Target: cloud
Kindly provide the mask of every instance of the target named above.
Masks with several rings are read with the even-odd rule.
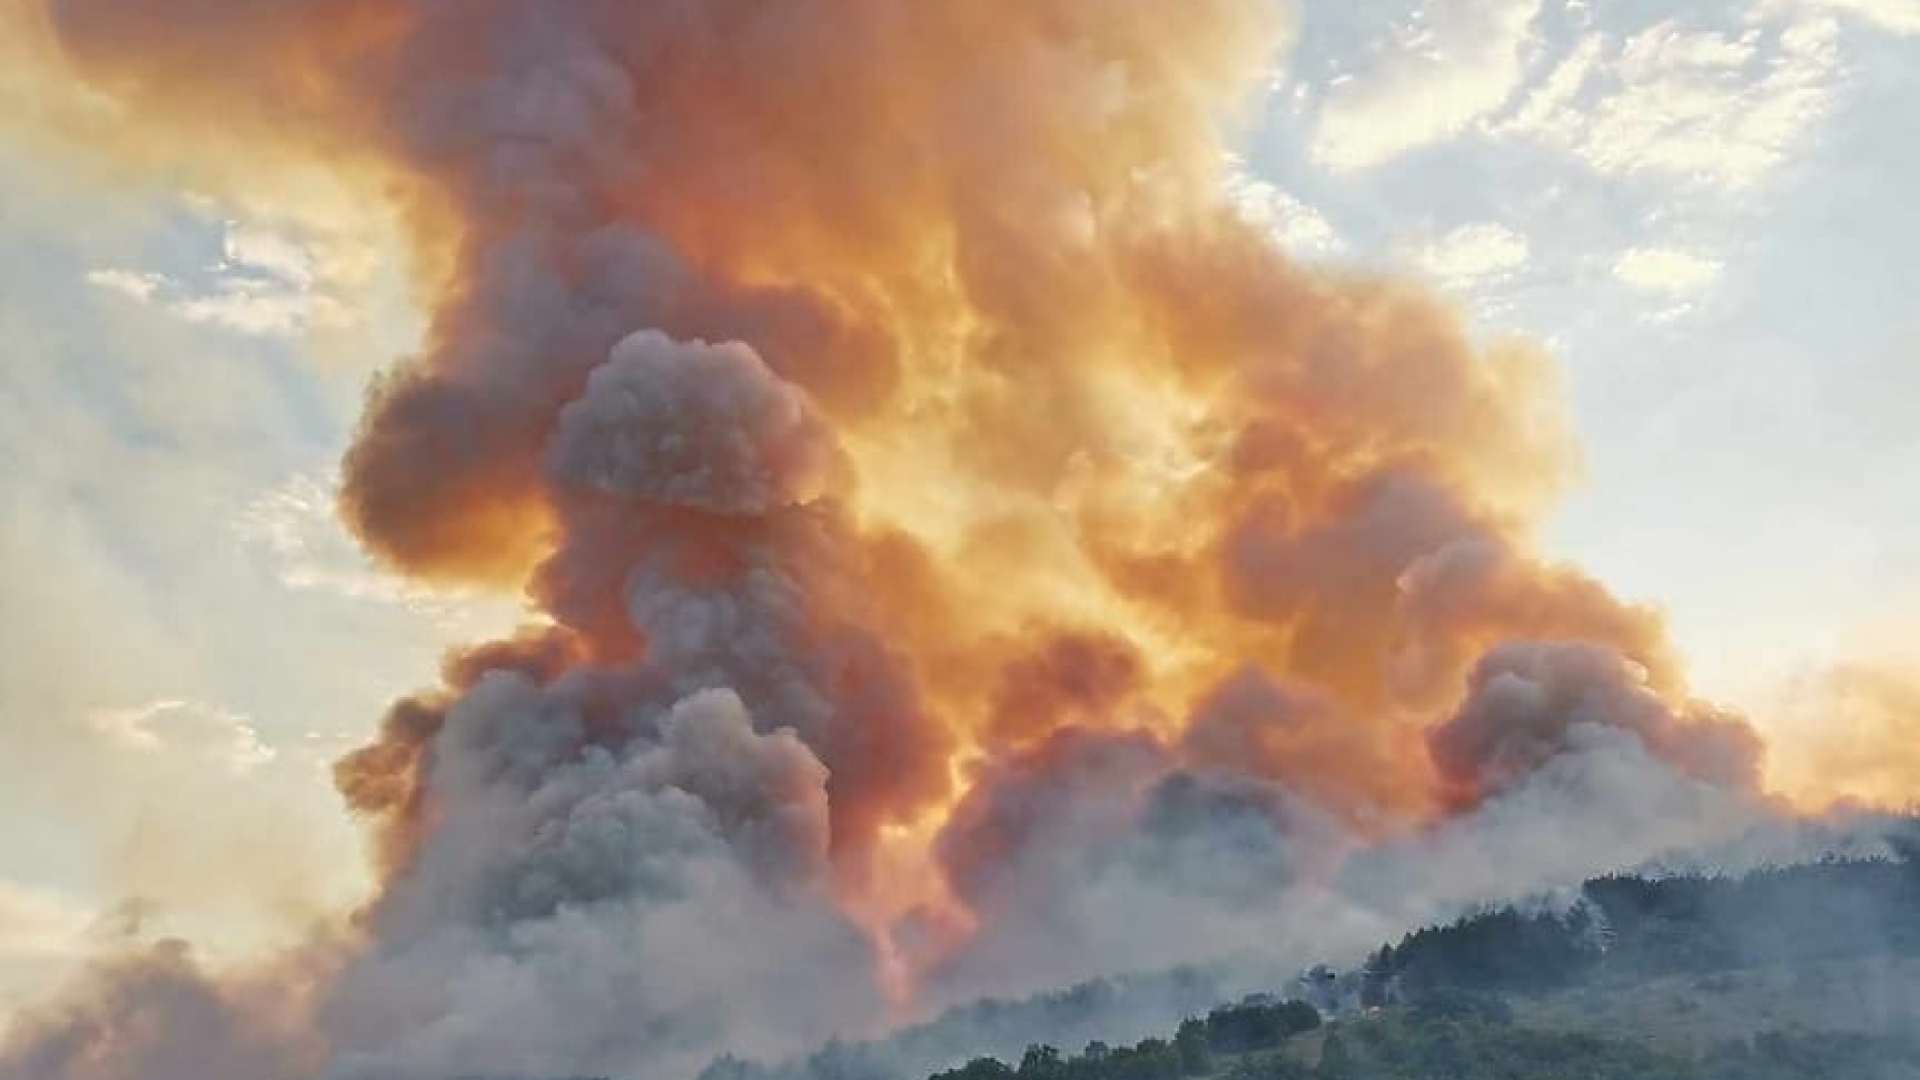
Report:
[[[226,223],[222,245],[226,265],[231,268],[256,270],[302,289],[314,285],[315,273],[312,254],[304,247],[290,238],[254,224],[231,220]]]
[[[1766,182],[1791,158],[1831,109],[1835,91],[1845,71],[1836,42],[1837,28],[1830,18],[1812,18],[1774,27],[1746,26],[1735,29],[1692,29],[1678,20],[1665,20],[1623,37],[1597,33],[1581,39],[1511,114],[1490,126],[1494,132],[1563,149],[1603,176],[1656,179],[1698,188],[1740,191]]]
[[[1228,172],[1226,191],[1231,202],[1245,220],[1270,236],[1283,250],[1298,258],[1326,257],[1341,254],[1348,249],[1348,242],[1321,212],[1275,184],[1252,174],[1240,154],[1230,154],[1227,158]]]
[[[1342,171],[1371,167],[1402,152],[1452,137],[1503,106],[1525,76],[1525,50],[1531,25],[1541,9],[1540,0],[1426,0],[1407,21],[1396,28],[1360,72],[1336,79],[1325,96],[1311,150],[1317,160],[1329,168]]]
[[[203,280],[193,263],[296,285],[307,277],[295,248],[308,252],[314,281],[364,280],[370,296],[403,261],[350,265],[357,248],[297,231],[229,224],[193,199],[102,192],[0,143],[0,447],[0,502],[11,509],[0,542],[0,770],[0,872],[32,895],[29,921],[16,894],[0,913],[0,930],[31,935],[39,954],[0,955],[0,1000],[16,985],[44,995],[66,961],[51,951],[79,916],[141,899],[148,929],[190,936],[216,960],[272,943],[361,898],[365,862],[324,767],[387,699],[413,685],[453,634],[401,603],[345,603],[322,589],[288,590],[274,548],[248,545],[234,531],[251,494],[329,468],[373,361],[409,348],[408,320],[388,321],[384,292],[365,308],[376,315],[324,344],[329,363],[306,363],[305,343],[238,334],[167,310],[174,288]],[[308,537],[332,528],[325,486],[317,484]],[[154,260],[185,240],[207,250],[180,263]]]
[[[124,296],[141,303],[151,303],[162,288],[171,285],[170,280],[161,274],[120,269],[100,269],[88,272],[86,279],[89,284]]]
[[[115,267],[94,269],[85,274],[88,283],[191,322],[256,336],[291,337],[317,326],[343,326],[355,320],[350,307],[319,285],[312,253],[295,240],[254,224],[229,219],[223,226],[221,261],[208,270],[208,280],[199,286],[181,277],[155,271]]]
[[[285,291],[274,285],[227,279],[214,293],[176,299],[166,307],[188,321],[222,327],[242,333],[267,336],[292,335],[318,317],[323,307],[300,293]]]
[[[1527,264],[1532,247],[1525,236],[1500,223],[1486,221],[1469,223],[1455,228],[1428,243],[1415,253],[1415,261],[1442,286],[1455,292],[1464,292],[1508,278]]]
[[[252,720],[222,708],[176,700],[159,700],[136,706],[95,710],[88,719],[93,728],[121,745],[140,753],[157,753],[170,750],[180,751],[208,761],[236,776],[250,773],[277,757],[277,751],[263,743]]]
[[[1718,281],[1724,269],[1724,263],[1719,259],[1693,251],[1658,247],[1634,247],[1621,254],[1611,269],[1615,279],[1636,290],[1674,297],[1694,296],[1706,291]]]
[[[1787,0],[1809,7],[1819,8],[1854,16],[1878,28],[1900,34],[1920,34],[1920,0]]]

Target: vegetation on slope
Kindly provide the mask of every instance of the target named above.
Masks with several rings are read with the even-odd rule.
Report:
[[[1920,908],[1920,860],[1836,860],[1733,877],[1606,877],[1587,882],[1575,904],[1556,910],[1495,909],[1408,936],[1375,952],[1358,978],[1358,1008],[1327,1023],[1306,1003],[1253,1000],[1186,1021],[1173,1035],[1116,1048],[1095,1042],[1075,1056],[1044,1045],[1030,1047],[1017,1064],[981,1057],[929,1080],[1920,1080]],[[1713,1038],[1652,1037],[1690,1028]],[[1817,1018],[1836,1030],[1809,1030],[1801,1018]]]

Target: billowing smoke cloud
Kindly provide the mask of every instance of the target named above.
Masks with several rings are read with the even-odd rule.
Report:
[[[177,0],[36,0],[72,78],[139,118],[138,151],[220,189],[288,160],[326,160],[403,213],[429,326],[422,348],[379,378],[344,463],[343,517],[383,563],[422,580],[525,588],[546,623],[449,658],[441,685],[394,705],[373,741],[338,764],[339,788],[370,829],[382,882],[285,1038],[263,1036],[239,991],[180,968],[107,980],[60,1022],[29,1026],[0,1060],[6,1080],[171,1080],[172,1057],[139,1049],[178,1007],[202,1024],[200,1080],[282,1076],[418,1080],[478,1073],[680,1075],[717,1051],[780,1052],[950,998],[1192,958],[1193,943],[1255,947],[1298,918],[1362,942],[1441,902],[1577,873],[1564,854],[1644,858],[1673,832],[1641,827],[1594,848],[1555,843],[1628,802],[1664,808],[1700,836],[1758,812],[1757,745],[1739,719],[1690,704],[1658,617],[1534,552],[1531,531],[1571,461],[1547,360],[1523,343],[1477,348],[1444,306],[1399,282],[1295,268],[1222,197],[1225,135],[1285,36],[1270,0],[918,0]],[[1558,860],[1356,912],[1354,881],[1385,880],[1408,852],[1462,867],[1503,828]]]
[[[1618,653],[1594,645],[1514,643],[1497,647],[1480,660],[1470,676],[1467,696],[1453,714],[1429,732],[1430,750],[1443,779],[1457,795],[1469,800],[1521,782],[1545,764],[1600,737],[1599,728],[1631,733],[1643,747],[1695,778],[1736,791],[1759,784],[1760,741],[1741,719],[1710,707],[1691,705],[1675,709],[1646,686],[1644,674]]]
[[[825,492],[836,452],[830,435],[800,391],[771,372],[746,346],[683,345],[649,330],[616,345],[610,360],[590,374],[582,396],[562,409],[550,450],[550,473],[556,480],[630,500],[733,516],[762,516],[777,508],[812,502]]]
[[[184,1080],[311,1075],[320,1061],[319,1048],[305,1032],[301,1019],[312,980],[326,974],[328,958],[320,954],[286,961],[265,982],[246,979],[215,980],[202,970],[186,944],[169,940],[147,950],[102,961],[86,973],[68,999],[50,1002],[18,1017],[0,1047],[0,1076],[8,1080],[35,1080],[45,1077],[79,1080]]]
[[[738,693],[721,689],[692,692],[651,720],[649,734],[624,740],[619,751],[584,746],[589,722],[574,699],[519,672],[488,670],[445,709],[418,769],[426,792],[407,854],[369,917],[372,940],[331,986],[321,1019],[336,1049],[334,1074],[347,1077],[537,1074],[561,1069],[630,1072],[644,1050],[649,1071],[696,1071],[717,1045],[767,1050],[824,1039],[854,1018],[877,1015],[882,1005],[873,945],[839,909],[827,888],[830,832],[826,769],[790,727],[760,734]]]

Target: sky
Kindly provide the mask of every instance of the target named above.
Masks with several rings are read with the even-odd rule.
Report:
[[[1296,43],[1246,124],[1232,168],[1232,197],[1302,261],[1418,273],[1468,307],[1476,334],[1538,338],[1555,354],[1585,456],[1584,476],[1553,517],[1543,547],[1667,613],[1700,693],[1747,708],[1764,731],[1801,683],[1843,656],[1900,653],[1920,594],[1920,436],[1911,421],[1920,393],[1920,317],[1905,259],[1920,246],[1912,117],[1920,101],[1920,0],[1613,0],[1384,0],[1364,5],[1309,3],[1300,11]],[[240,952],[336,907],[363,885],[360,848],[326,776],[330,760],[367,735],[388,700],[425,682],[445,646],[511,627],[522,612],[513,598],[429,595],[374,570],[331,518],[331,486],[369,379],[421,332],[379,214],[325,183],[224,206],[155,178],[136,185],[44,167],[32,145],[0,138],[0,642],[0,1013],[102,940],[167,933]]]
[[[1623,593],[1663,604],[1705,693],[1756,698],[1786,670],[1896,632],[1920,592],[1914,465],[1920,450],[1911,422],[1920,323],[1901,264],[1920,238],[1920,210],[1909,195],[1920,152],[1906,132],[1920,85],[1920,4],[1895,2],[1607,3],[1470,0],[1454,3],[1365,5],[1366,16],[1306,14],[1294,63],[1282,74],[1247,156],[1243,196],[1309,257],[1409,264],[1469,304],[1483,333],[1518,332],[1547,341],[1559,360],[1586,457],[1586,478],[1552,522],[1550,548],[1586,565]]]

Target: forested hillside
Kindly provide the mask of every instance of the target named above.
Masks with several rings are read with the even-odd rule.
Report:
[[[1385,944],[1332,991],[1308,979],[1300,985],[1320,1004],[1257,998],[1195,1016],[1167,1035],[1123,1046],[1093,1043],[1077,1054],[1036,1044],[1015,1063],[982,1056],[929,1080],[1757,1080],[1920,1080],[1920,865],[1909,852],[1892,858],[1843,860],[1765,870],[1738,877],[1604,877],[1587,882],[1570,905],[1495,908]]]
[[[1597,978],[1614,982],[1635,982],[1678,973],[1712,973],[1782,964],[1801,965],[1920,951],[1920,862],[1901,858],[1826,862],[1760,871],[1741,877],[1602,877],[1585,883],[1578,901],[1564,910],[1525,911],[1512,906],[1477,914],[1446,927],[1421,930],[1375,953],[1366,966],[1370,997],[1394,989],[1413,994],[1442,987],[1520,992],[1554,989]]]
[[[1920,1080],[1920,845],[1895,841],[1881,854],[1762,869],[1742,875],[1620,874],[1590,879],[1570,896],[1489,908],[1381,945],[1350,972],[1318,968],[1285,986],[1223,1003],[1222,980],[1196,969],[1089,983],[1015,1002],[981,1001],[874,1043],[834,1043],[800,1059],[770,1065],[722,1057],[698,1080]]]

